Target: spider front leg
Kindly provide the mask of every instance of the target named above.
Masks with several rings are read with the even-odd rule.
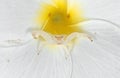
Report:
[[[86,34],[82,34],[82,37],[89,39],[92,43],[93,41],[93,37],[90,35]]]
[[[39,55],[42,48],[41,49],[40,42],[38,40],[37,47],[37,55]]]
[[[37,52],[37,55],[39,55],[43,47],[42,42],[41,38],[40,40],[41,35],[39,31],[36,31],[32,32],[32,34],[33,38],[37,40],[37,44],[36,48]]]
[[[88,39],[92,42],[93,42],[93,38],[91,36],[87,36]]]
[[[34,39],[39,39],[39,33],[36,31],[34,31],[33,33],[32,31],[32,35]]]

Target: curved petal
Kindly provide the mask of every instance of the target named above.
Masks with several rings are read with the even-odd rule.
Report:
[[[119,33],[120,29],[120,26],[110,21],[102,20],[90,20],[92,21],[85,22],[83,23],[83,27],[87,32],[91,32],[93,35],[97,37],[98,36],[102,36],[100,37],[115,44],[118,44],[120,47],[120,42],[119,44],[120,38],[120,31]]]
[[[116,0],[105,0],[107,1],[103,0],[94,0],[96,1],[88,0],[77,0],[79,4],[80,2],[82,5],[82,7],[84,11],[84,15],[89,18],[99,18],[108,19],[116,23],[120,24],[119,19],[120,21],[119,15],[120,17],[120,12],[119,14],[120,10],[119,7],[120,7],[119,3],[120,5],[120,1]]]
[[[32,1],[17,0],[16,1],[12,0],[11,1],[7,0],[1,0],[0,3],[0,12],[1,10],[0,15],[0,35],[1,35],[5,34],[4,35],[3,37],[7,36],[6,37],[11,35],[11,34],[15,35],[14,34],[18,36],[18,35],[22,35],[22,37],[25,33],[26,35],[26,31],[28,28],[36,25],[33,20],[34,16],[35,16],[35,12],[38,7],[39,6],[37,1],[34,1],[30,0]]]
[[[73,62],[73,68],[74,66],[73,73],[73,77],[75,78],[79,77],[88,78],[98,78],[96,77],[103,78],[119,78],[120,74],[120,70],[119,72],[120,66],[120,48],[120,31],[119,33],[120,29],[119,26],[111,22],[106,20],[102,21],[99,19],[100,20],[95,20],[89,21],[82,23],[84,29],[88,32],[92,34],[95,38],[93,41],[94,42],[91,42],[87,40],[80,40],[81,43],[77,45],[74,46],[76,46],[73,51],[72,53],[72,57],[74,61]]]
[[[110,43],[110,42],[98,37],[96,37],[100,39],[95,40],[92,42],[91,42],[87,40],[79,40],[81,41],[80,44],[76,45],[72,53],[72,59],[74,60],[73,63],[73,78],[81,77],[84,78],[98,78],[96,77],[101,78],[119,78],[120,74],[120,70],[119,72],[120,66],[119,68],[120,64],[120,53],[119,53],[120,51],[119,46],[115,46],[114,44],[116,43]]]

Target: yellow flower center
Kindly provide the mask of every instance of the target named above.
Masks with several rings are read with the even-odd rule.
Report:
[[[64,0],[60,0],[62,1],[56,0],[56,4],[55,4],[56,6],[45,4],[44,5],[42,9],[43,10],[40,10],[38,14],[39,16],[37,18],[37,22],[42,30],[43,30],[52,34],[57,34],[57,35],[61,34],[65,34],[67,35],[73,32],[83,32],[83,29],[79,26],[81,25],[75,25],[81,21],[85,20],[84,19],[82,15],[82,12],[76,9],[76,7],[72,6],[75,8],[69,8],[69,10],[68,12],[67,3],[64,3],[68,1]]]

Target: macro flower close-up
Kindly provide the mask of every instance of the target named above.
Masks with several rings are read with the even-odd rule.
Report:
[[[120,11],[119,6],[120,8],[120,1],[116,0],[86,0],[0,0],[0,57],[0,78],[119,78],[120,76],[120,19]]]

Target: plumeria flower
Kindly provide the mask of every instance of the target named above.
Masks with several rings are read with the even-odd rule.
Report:
[[[7,14],[2,13],[4,14],[2,15],[7,15],[12,17],[13,21],[17,23],[21,23],[18,25],[24,25],[17,28],[16,28],[14,24],[10,21],[6,20],[8,24],[10,24],[9,23],[14,25],[14,27],[9,27],[13,29],[10,30],[8,26],[3,22],[3,26],[4,24],[6,28],[6,30],[1,30],[0,49],[0,78],[119,78],[120,76],[120,60],[119,62],[120,56],[120,48],[119,50],[120,45],[119,40],[120,42],[120,26],[117,24],[102,17],[94,17],[93,15],[89,16],[89,12],[85,13],[84,8],[88,8],[90,7],[85,7],[82,9],[79,2],[77,3],[73,3],[76,1],[68,0],[52,0],[49,2],[40,1],[40,9],[39,6],[29,7],[34,9],[28,13],[25,8],[25,7],[20,10],[22,10],[21,15],[25,13],[26,19],[24,16],[23,20],[17,19],[19,15],[18,9],[15,9],[15,4],[19,7],[20,2],[14,1],[10,3],[14,5],[6,5],[6,8],[12,7],[12,9],[10,9],[11,13],[13,9],[16,14],[16,19],[14,16]],[[82,0],[83,4],[87,4],[90,2],[86,0],[83,1]],[[34,18],[34,24],[30,19]],[[34,1],[29,5],[35,4]],[[22,4],[21,7],[22,7],[26,4]],[[22,30],[21,33],[17,30]],[[27,26],[23,27],[23,26],[27,24]],[[28,4],[28,2],[23,2]],[[90,6],[94,6],[94,3],[93,5]],[[26,33],[23,35],[21,34]],[[7,0],[2,1],[3,2]],[[22,23],[19,22],[22,21]],[[26,18],[29,17],[28,19]],[[24,20],[29,20],[27,21]],[[12,32],[17,32],[15,33]]]

